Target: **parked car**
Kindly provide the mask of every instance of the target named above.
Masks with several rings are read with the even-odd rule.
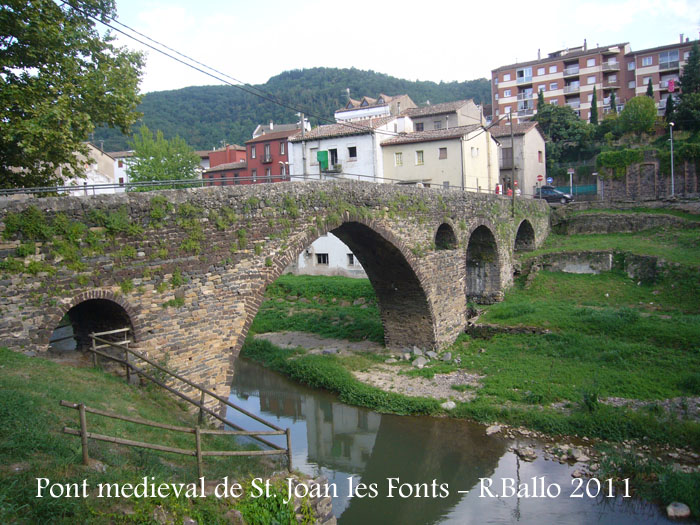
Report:
[[[548,202],[558,202],[562,204],[566,204],[574,201],[572,194],[564,193],[558,190],[551,186],[543,186],[539,188],[538,187],[535,197],[544,199]]]

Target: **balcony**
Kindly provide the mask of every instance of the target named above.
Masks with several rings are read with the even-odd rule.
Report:
[[[518,116],[524,116],[533,115],[533,108],[524,108],[518,110]]]
[[[573,67],[568,67],[563,70],[563,74],[565,77],[570,76],[578,76],[580,70],[579,66],[571,66]]]
[[[680,64],[678,60],[674,60],[676,61],[660,62],[659,65],[659,70],[661,71],[668,70],[679,69]]]
[[[667,99],[663,99],[658,102],[658,109],[663,110],[665,110],[667,102]]]
[[[261,162],[264,164],[268,164],[273,162],[273,159],[271,154],[266,154],[261,158]]]
[[[532,93],[519,93],[517,96],[517,100],[520,101],[525,100],[529,100],[534,98],[534,94]]]
[[[568,85],[563,88],[564,94],[566,94],[579,93],[580,89],[580,85]]]
[[[602,71],[606,72],[609,71],[619,71],[620,69],[620,64],[616,62],[607,62],[602,64]]]
[[[518,77],[517,80],[517,84],[519,85],[521,84],[532,83],[532,76],[528,76],[524,77]]]
[[[565,104],[573,109],[578,110],[580,107],[580,101],[575,101],[577,102],[568,102]]]
[[[672,80],[664,80],[659,82],[659,88],[662,90],[668,90],[669,86],[669,82]],[[675,89],[679,88],[679,80],[677,79],[673,79]]]
[[[609,89],[615,89],[619,88],[620,81],[618,80],[611,80],[607,79],[603,81],[603,87]]]

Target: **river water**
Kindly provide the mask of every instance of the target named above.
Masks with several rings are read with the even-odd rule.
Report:
[[[532,463],[522,462],[510,449],[517,441],[495,436],[486,436],[483,425],[457,419],[386,415],[341,403],[331,394],[306,388],[249,361],[238,359],[230,400],[284,428],[291,427],[294,468],[314,477],[326,476],[330,491],[334,484],[337,495],[333,499],[333,511],[340,525],[399,524],[403,525],[450,524],[638,524],[671,523],[656,506],[629,498],[586,496],[586,480],[578,491],[579,481],[572,481],[572,467],[539,458]],[[350,497],[349,477],[354,486],[376,484],[376,497]],[[263,429],[261,425],[231,409],[226,417],[247,429]],[[511,495],[510,486],[527,488],[529,498]],[[557,497],[546,497],[542,490],[542,482],[552,496],[558,487],[561,491]],[[409,488],[419,483],[419,497]],[[588,484],[590,494],[595,494],[596,484]],[[390,485],[408,484],[393,489],[389,498]],[[538,442],[527,441],[537,449]],[[490,491],[482,490],[490,482]],[[608,485],[602,480],[605,493]]]

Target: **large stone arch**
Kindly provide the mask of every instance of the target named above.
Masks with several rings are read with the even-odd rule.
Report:
[[[426,289],[426,279],[411,252],[394,234],[374,220],[345,214],[338,225],[331,224],[313,234],[308,232],[294,240],[284,253],[274,259],[271,267],[264,280],[264,288],[275,281],[289,264],[295,260],[298,254],[321,235],[329,232],[334,234],[350,248],[362,265],[376,293],[384,330],[385,345],[389,348],[409,347],[414,345],[424,348],[434,348],[438,346],[435,317]],[[248,312],[245,328],[246,334],[257,312],[265,289],[258,294],[260,301],[256,301],[254,312]]]
[[[44,348],[48,348],[51,334],[55,328],[66,315],[68,315],[74,330],[79,349],[88,343],[88,334],[97,331],[104,331],[116,328],[120,328],[126,325],[131,329],[130,339],[136,343],[141,334],[141,328],[138,322],[137,310],[123,297],[108,290],[96,289],[76,295],[71,300],[51,309],[46,318],[46,326],[41,332],[39,342]]]
[[[494,303],[501,294],[501,266],[498,245],[493,227],[490,223],[482,222],[473,228],[469,236],[466,253],[466,289],[467,301],[488,304]]]

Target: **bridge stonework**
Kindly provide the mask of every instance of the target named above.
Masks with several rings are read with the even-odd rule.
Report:
[[[515,246],[535,248],[549,233],[549,209],[542,201],[517,199],[513,218],[510,199],[500,196],[370,183],[311,182],[206,188],[84,197],[62,197],[0,201],[0,345],[21,351],[46,352],[52,332],[67,315],[79,336],[102,326],[107,317],[116,316],[132,326],[135,346],[193,380],[227,394],[236,358],[263,299],[264,291],[316,237],[331,231],[350,247],[364,268],[377,294],[387,347],[417,346],[430,349],[450,344],[465,327],[469,301],[492,302],[502,298],[503,289],[512,283]]]

